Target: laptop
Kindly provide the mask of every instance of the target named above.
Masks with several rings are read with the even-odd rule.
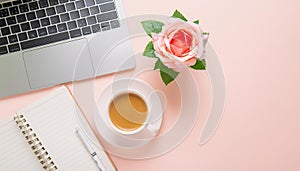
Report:
[[[0,98],[27,92],[67,82],[85,79],[135,68],[135,61],[133,57],[133,50],[129,41],[120,41],[129,37],[128,29],[125,23],[120,22],[124,16],[121,0],[13,0],[0,0]]]

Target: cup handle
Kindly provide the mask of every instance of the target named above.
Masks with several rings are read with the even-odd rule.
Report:
[[[156,126],[152,124],[148,124],[147,127],[146,127],[149,132],[153,135],[155,135],[158,131],[159,130]]]

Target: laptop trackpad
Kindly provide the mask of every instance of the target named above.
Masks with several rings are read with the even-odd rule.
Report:
[[[91,58],[86,38],[78,40],[60,44],[25,52],[24,51],[23,56],[31,89],[40,88],[50,86],[56,84],[68,82],[73,80],[77,80],[87,78],[93,76],[94,72],[91,60]]]

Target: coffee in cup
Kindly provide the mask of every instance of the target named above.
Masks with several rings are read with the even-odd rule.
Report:
[[[130,133],[131,132],[137,130],[143,126],[147,120],[148,116],[148,109],[147,104],[143,98],[139,95],[135,93],[129,92],[123,92],[112,99],[110,103],[108,112],[111,123],[119,130]]]

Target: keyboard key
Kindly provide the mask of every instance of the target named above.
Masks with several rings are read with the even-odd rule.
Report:
[[[74,30],[70,31],[70,34],[71,38],[79,37],[82,36],[81,30],[79,29]]]
[[[9,7],[10,15],[14,15],[19,14],[19,10],[18,7],[15,6],[10,8]]]
[[[67,30],[67,26],[66,23],[61,23],[63,24],[60,24],[56,27],[58,27],[58,31],[61,32],[66,31]]]
[[[75,10],[75,5],[72,1],[71,3],[66,4],[66,10],[69,11]]]
[[[0,27],[2,27],[6,26],[6,22],[5,19],[0,19]]]
[[[52,16],[50,19],[52,24],[56,24],[60,22],[59,16],[57,14],[56,16]]]
[[[71,19],[73,20],[79,18],[80,18],[79,13],[78,11],[74,11],[70,13]]]
[[[42,29],[38,29],[38,35],[41,36],[45,36],[49,33],[47,33],[47,29],[45,28],[40,28]]]
[[[40,8],[50,7],[49,6],[48,0],[40,0],[39,2]]]
[[[69,14],[67,13],[63,14],[60,15],[61,22],[65,22],[70,20]]]
[[[0,11],[0,15],[1,19],[2,17],[6,17],[9,16],[9,12],[8,9],[1,9]]]
[[[96,18],[95,16],[91,16],[87,18],[88,25],[91,25],[97,23]]]
[[[35,20],[35,21],[30,22],[31,28],[34,29],[41,27],[39,20]]]
[[[21,27],[22,31],[26,31],[30,29],[30,27],[29,23],[24,23],[20,25],[22,26]]]
[[[8,45],[8,48],[10,53],[13,52],[20,51],[20,47],[19,44],[15,44],[11,45]]]
[[[58,0],[49,0],[51,6],[53,6],[59,4]]]
[[[29,3],[29,7],[31,11],[32,9],[32,11],[38,9],[38,4],[35,0],[34,2]]]
[[[106,13],[102,14],[99,14],[97,15],[97,19],[99,23],[102,22],[111,20],[116,19],[118,18],[117,13],[114,11]]]
[[[93,6],[95,7],[91,7],[90,10],[91,15],[92,15],[100,13],[100,11],[98,6]]]
[[[101,12],[105,12],[110,11],[115,9],[115,6],[113,1],[112,3],[109,3],[101,5],[100,4],[100,8]]]
[[[51,26],[46,29],[48,29],[48,33],[51,34],[57,33],[57,29],[56,26]]]
[[[19,6],[20,13],[24,13],[29,11],[29,8],[27,4],[23,4]]]
[[[7,47],[3,46],[5,47],[0,47],[0,55],[2,55],[8,53]]]
[[[92,33],[91,28],[89,26],[87,27],[82,28],[82,31],[83,35],[87,35]]]
[[[49,7],[51,8],[47,8],[46,11],[46,12],[48,16],[55,15],[56,14],[55,9],[54,7]]]
[[[109,2],[114,0],[96,0],[96,3],[99,4]]]
[[[87,26],[86,18],[85,20],[84,18],[82,19],[77,20],[77,23],[78,27],[82,27]]]
[[[33,0],[23,0],[23,3],[31,2]]]
[[[64,3],[68,2],[68,0],[59,0],[60,3]]]
[[[12,3],[10,2],[6,2],[8,3],[4,3],[3,6],[4,7],[8,7],[12,6]]]
[[[106,23],[101,23],[101,30],[104,31],[110,30],[110,26],[109,22],[104,22]]]
[[[69,30],[77,28],[77,25],[75,21],[71,21],[67,23],[68,27]]]
[[[15,26],[11,26],[11,29],[12,33],[17,33],[21,31],[19,25],[13,25]]]
[[[16,18],[15,16],[11,17],[10,17],[6,19],[7,21],[8,26],[9,25],[12,25],[17,23]]]
[[[6,37],[2,37],[1,39],[0,37],[0,46],[8,44],[8,41]]]
[[[28,32],[28,36],[30,39],[35,38],[39,37],[38,36],[36,30],[33,30]]]
[[[60,6],[56,6],[56,12],[59,14],[67,11],[66,10],[66,9],[64,5],[58,5]]]
[[[18,35],[19,41],[23,41],[28,39],[27,35],[24,31],[24,33],[19,33]]]
[[[26,21],[26,17],[25,14],[21,14],[17,16],[17,19],[18,23],[25,22]]]
[[[97,25],[93,25],[92,28],[93,33],[100,32],[101,31],[100,26],[99,24],[95,24]]]
[[[80,0],[75,2],[77,10],[78,9],[80,9],[85,7],[84,0]]]
[[[81,17],[85,17],[90,15],[89,11],[86,7],[85,9],[80,10],[80,15]]]
[[[60,41],[69,39],[69,35],[68,32],[64,32],[62,33],[56,34],[40,38],[32,40],[27,41],[25,42],[21,42],[21,46],[23,50],[39,46],[46,45],[52,43],[58,42]]]
[[[9,27],[3,27],[5,28],[1,28],[2,35],[5,36],[11,34]]]
[[[43,18],[45,19],[41,19],[41,24],[42,26],[46,26],[50,25],[50,21],[49,18]]]
[[[113,20],[115,21],[111,21],[110,24],[112,29],[115,28],[121,27],[120,26],[120,24],[118,20]]]
[[[18,41],[18,39],[16,35],[12,35],[8,37],[9,41],[9,43],[14,43]]]
[[[29,21],[32,20],[36,19],[36,17],[35,12],[28,12],[30,13],[26,13],[27,18]]]
[[[46,13],[44,9],[42,9],[37,11],[36,10],[37,17],[40,18],[46,17]]]
[[[17,1],[13,1],[13,5],[17,5],[22,4],[22,1],[20,0],[15,0]]]
[[[85,0],[86,6],[89,7],[95,5],[95,4],[94,0]]]

